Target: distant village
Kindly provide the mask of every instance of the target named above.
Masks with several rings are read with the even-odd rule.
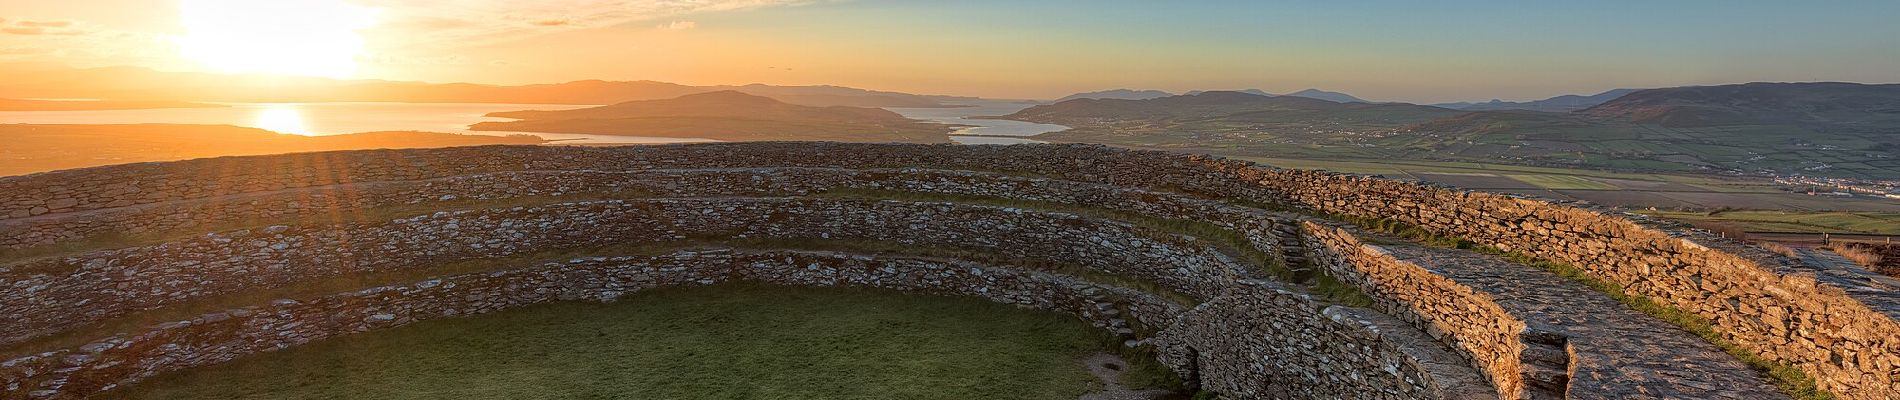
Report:
[[[1852,196],[1863,196],[1882,197],[1892,199],[1900,199],[1900,180],[1877,180],[1846,178],[1818,177],[1796,175],[1775,177],[1774,181],[1779,184],[1788,186],[1791,191],[1807,193],[1813,195]]]

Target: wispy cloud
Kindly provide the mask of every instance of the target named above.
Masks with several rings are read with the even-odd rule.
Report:
[[[64,20],[49,20],[43,21],[16,19],[0,18],[0,33],[18,35],[62,35],[69,36],[87,34],[89,30],[82,28],[72,21]]]
[[[661,20],[697,13],[741,10],[811,3],[815,0],[557,0],[533,1],[503,0],[362,0],[360,4],[383,9],[382,20],[374,30],[389,32],[388,36],[370,33],[372,40],[383,40],[386,46],[398,48],[416,45],[484,45],[563,31],[609,27],[638,22]],[[689,20],[664,25],[670,29],[686,29],[694,26]]]
[[[674,21],[672,22],[659,25],[655,27],[659,29],[676,30],[683,30],[696,28],[696,22],[690,21]]]

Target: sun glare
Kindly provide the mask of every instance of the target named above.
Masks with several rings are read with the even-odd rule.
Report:
[[[181,19],[188,32],[177,39],[183,56],[223,73],[257,73],[300,76],[347,77],[355,73],[357,56],[363,51],[364,41],[358,31],[374,24],[376,10],[337,0],[183,0]]]
[[[253,119],[252,126],[256,128],[263,129],[285,134],[312,135],[301,114],[297,109],[290,107],[272,107],[259,110]]]

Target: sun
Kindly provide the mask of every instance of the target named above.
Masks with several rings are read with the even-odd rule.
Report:
[[[375,23],[376,9],[351,4],[343,0],[182,0],[181,20],[187,34],[176,38],[183,56],[220,72],[236,74],[246,73],[343,78],[351,76],[357,68],[357,58],[364,50],[364,41],[359,31]]]
[[[286,134],[292,134],[309,136],[314,134],[306,124],[301,113],[293,106],[273,106],[258,111],[253,120],[252,126],[258,128]]]

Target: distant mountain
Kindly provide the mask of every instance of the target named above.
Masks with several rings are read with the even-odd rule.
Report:
[[[1259,89],[1244,89],[1242,90],[1233,90],[1237,92],[1265,96],[1275,96],[1275,95]],[[1207,92],[1208,91],[1195,90],[1184,93],[1187,95],[1195,95]]]
[[[1290,96],[1310,98],[1324,100],[1341,103],[1373,103],[1370,101],[1365,100],[1343,93],[1319,90],[1317,89],[1306,89],[1300,91],[1287,94],[1284,96]]]
[[[1573,111],[1501,110],[1461,110],[1401,103],[1344,103],[1287,95],[1271,97],[1228,91],[1140,100],[1074,100],[1032,107],[999,118],[1065,125],[1072,129],[1036,136],[1040,140],[1211,151],[1227,155],[1459,161],[1649,172],[1824,176],[1900,180],[1900,84],[1808,83],[1752,83],[1732,85],[1611,91],[1589,96],[1562,96],[1513,107],[1573,108],[1602,99],[1602,103]]]
[[[1817,83],[1752,83],[1733,85],[1682,87],[1638,91],[1581,111],[1584,115],[1616,121],[1677,127],[1704,127],[1750,125],[1792,125],[1831,130],[1886,130],[1887,134],[1900,130],[1900,104],[1900,84],[1873,85],[1852,83],[1821,82]]]
[[[1172,143],[1192,142],[1178,137],[1182,135],[1221,135],[1223,139],[1265,140],[1309,136],[1315,132],[1368,131],[1383,131],[1461,113],[1454,110],[1400,103],[1342,103],[1297,96],[1268,96],[1232,91],[1212,91],[1196,94],[1142,100],[1082,99],[1032,107],[998,118],[1070,126],[1071,130],[1038,136],[1052,140],[1084,142],[1098,141],[1119,143],[1119,140],[1101,140],[1106,137],[1165,138]]]
[[[607,106],[562,111],[518,111],[490,113],[490,117],[518,119],[506,122],[481,122],[470,127],[475,130],[699,138],[733,141],[764,140],[818,140],[864,142],[913,142],[936,143],[948,142],[949,126],[909,119],[890,111],[874,108],[843,106],[816,107],[792,104],[771,98],[734,91],[717,91],[687,95],[672,99],[631,101]]]
[[[1058,102],[1080,99],[1113,99],[1140,100],[1172,96],[1173,94],[1164,91],[1154,90],[1111,89],[1101,91],[1078,93],[1066,96],[1055,101]]]
[[[143,68],[121,67],[74,69],[41,67],[29,68],[0,65],[0,76],[9,76],[0,82],[0,97],[25,98],[88,98],[142,101],[280,102],[383,102],[568,104],[611,104],[636,100],[668,99],[690,94],[726,90],[734,90],[809,106],[910,107],[949,107],[931,96],[830,86],[777,86],[757,84],[738,86],[692,86],[652,81],[616,81],[586,80],[563,83],[508,86],[459,83],[434,83],[287,77],[270,77],[157,71]]]
[[[1580,110],[1610,101],[1641,89],[1615,89],[1592,95],[1563,95],[1541,100],[1525,102],[1508,102],[1497,100],[1475,103],[1467,102],[1432,104],[1434,106],[1470,111],[1519,110],[1553,112],[1566,112]]]
[[[1402,128],[1411,139],[1405,145],[1441,156],[1471,159],[1504,159],[1539,165],[1573,165],[1632,170],[1691,171],[1758,174],[1796,174],[1885,179],[1900,178],[1900,138],[1900,86],[1845,83],[1751,83],[1747,84],[1651,89],[1636,91],[1583,110],[1566,113],[1515,111],[1479,111]]]
[[[54,100],[0,99],[0,111],[80,111],[113,110],[161,109],[170,108],[219,108],[228,106],[216,104],[169,101],[160,101]]]
[[[359,149],[437,147],[503,144],[542,144],[545,140],[531,135],[493,136],[422,132],[372,132],[323,136],[284,134],[260,129],[221,125],[142,124],[132,125],[56,125],[0,124],[0,137],[5,137],[8,145],[0,148],[0,176],[135,162],[166,161],[211,157]]]

